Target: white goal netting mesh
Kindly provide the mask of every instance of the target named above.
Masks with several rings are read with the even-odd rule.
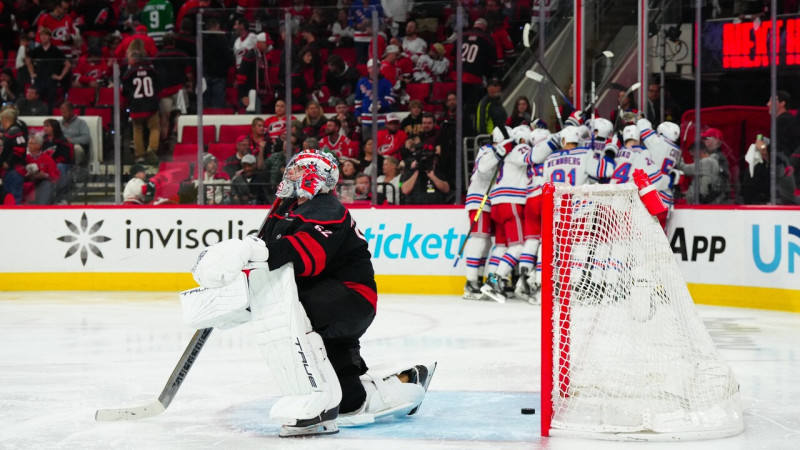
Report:
[[[554,196],[553,233],[553,369],[551,430],[566,430],[565,434],[608,433],[594,437],[622,439],[631,434],[637,439],[713,438],[740,433],[743,428],[742,412],[735,375],[718,353],[696,310],[663,230],[639,200],[636,186],[629,184],[616,186],[600,185],[576,187],[558,186]]]

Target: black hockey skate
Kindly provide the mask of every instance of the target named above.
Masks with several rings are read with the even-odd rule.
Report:
[[[430,382],[438,364],[436,361],[431,365],[417,365],[400,373],[399,375],[405,375],[409,378],[409,383],[417,384],[423,387],[426,392],[427,392]],[[415,415],[421,406],[421,403],[408,413],[408,415]]]
[[[505,292],[506,284],[505,280],[494,273],[487,276],[486,283],[481,287],[481,291],[493,300],[499,303],[505,303],[506,299]]]
[[[483,294],[480,289],[481,287],[478,281],[473,281],[467,280],[464,289],[464,293],[462,298],[466,300],[479,300],[483,298]]]
[[[338,416],[339,406],[323,412],[318,416],[310,419],[298,420],[295,425],[283,425],[279,433],[279,437],[300,437],[338,433],[339,430],[335,420]]]

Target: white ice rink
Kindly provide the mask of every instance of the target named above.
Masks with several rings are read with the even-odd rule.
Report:
[[[120,448],[153,449],[246,449],[317,448],[322,449],[539,448],[562,449],[674,448],[687,449],[800,449],[800,315],[743,309],[700,307],[700,313],[725,359],[731,363],[738,377],[745,410],[745,434],[728,439],[690,443],[617,443],[557,438],[544,439],[539,437],[539,308],[516,302],[504,304],[464,301],[454,296],[380,296],[377,320],[362,341],[363,355],[372,369],[401,369],[415,363],[436,361],[440,364],[418,415],[361,428],[342,429],[337,435],[302,439],[280,439],[267,414],[278,393],[246,326],[226,331],[215,330],[169,409],[155,418],[123,423],[95,423],[95,409],[139,405],[155,400],[193,332],[182,325],[177,293],[0,293],[0,449],[97,449]],[[520,415],[522,407],[536,407],[537,415]]]

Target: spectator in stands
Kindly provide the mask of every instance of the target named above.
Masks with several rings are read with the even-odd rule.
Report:
[[[400,179],[398,166],[399,162],[395,157],[384,157],[382,167],[383,174],[377,177],[378,189],[378,203],[381,204],[385,202],[392,204],[399,204],[400,191],[400,187],[399,183]],[[382,184],[385,183],[392,186],[388,187]]]
[[[0,143],[2,143],[2,151],[0,155],[0,172],[3,182],[2,186],[6,195],[10,194],[18,205],[22,203],[24,177],[27,173],[25,166],[25,157],[27,145],[27,133],[17,124],[18,113],[14,107],[5,107],[0,112],[0,122],[3,132],[0,136]]]
[[[310,101],[322,96],[321,88],[323,84],[322,66],[319,60],[319,51],[307,46],[301,49],[299,62],[293,67],[292,88],[293,104],[306,105]]]
[[[267,199],[266,196],[265,185],[262,179],[257,175],[255,170],[256,162],[256,157],[250,154],[244,156],[241,161],[242,167],[242,171],[233,178],[231,182],[231,200],[232,204],[246,205],[261,204],[265,204]]]
[[[476,19],[472,28],[464,32],[463,41],[469,51],[457,52],[456,57],[461,57],[463,70],[462,76],[463,88],[463,102],[465,110],[472,116],[485,91],[483,87],[484,79],[490,77],[496,60],[497,52],[494,40],[487,31],[488,23],[484,18]],[[465,59],[465,55],[470,56]]]
[[[364,142],[362,148],[360,149],[355,148],[353,157],[357,162],[357,170],[363,172],[368,173],[372,173],[372,166],[374,153],[373,151],[374,147],[372,138],[368,137]]]
[[[508,61],[513,61],[514,57],[514,45],[509,35],[507,25],[498,13],[487,14],[487,20],[490,25],[492,39],[494,40],[496,48],[495,72],[504,71],[505,66]]]
[[[354,67],[349,66],[339,55],[333,54],[328,57],[327,63],[328,69],[325,84],[329,92],[329,104],[335,105],[338,100],[345,100],[349,105],[354,103],[355,89],[360,77],[358,70]]]
[[[788,110],[789,104],[791,100],[789,93],[783,90],[776,91],[777,100],[775,107],[777,115],[775,120],[776,122],[777,138],[776,143],[778,152],[787,157],[790,165],[795,171],[795,179],[796,183],[800,183],[800,141],[800,134],[795,119]],[[771,98],[767,104],[769,113],[772,114],[773,103]]]
[[[135,31],[135,27],[139,25],[141,17],[141,11],[138,0],[123,0],[123,4],[120,8],[119,13],[119,29],[124,33],[132,34]]]
[[[264,31],[256,36],[256,47],[246,52],[244,56],[237,72],[237,96],[240,102],[248,111],[252,111],[257,114],[261,114],[263,106],[267,105],[272,102],[270,97],[272,90],[269,80],[269,63],[267,57],[267,50],[271,42]],[[251,105],[251,95],[254,97],[255,105]]]
[[[256,117],[251,122],[251,132],[249,138],[249,153],[256,156],[260,153],[270,154],[273,150],[273,142],[269,135],[266,131],[264,119]],[[261,170],[262,166],[257,168]]]
[[[278,98],[274,105],[274,114],[266,119],[264,125],[270,138],[277,143],[278,139],[285,140],[286,134],[286,104],[284,100]],[[297,120],[295,116],[291,116],[291,120],[293,121]],[[276,151],[283,148],[276,147]]]
[[[49,153],[42,151],[42,138],[40,134],[35,134],[29,137],[25,166],[26,172],[25,181],[33,184],[33,191],[27,194],[25,199],[27,204],[46,205],[53,204],[56,183],[58,182],[60,175],[55,163]]]
[[[506,121],[506,125],[513,128],[522,125],[530,125],[533,118],[533,110],[530,102],[526,96],[519,96],[516,101],[513,111]]]
[[[163,37],[168,33],[174,32],[175,26],[175,17],[172,3],[166,0],[149,0],[142,9],[142,17],[145,18],[144,23],[148,30],[147,35],[153,39],[157,46],[161,46],[163,41]]]
[[[350,7],[348,15],[348,23],[354,30],[354,44],[356,52],[356,60],[357,64],[363,64],[367,62],[369,53],[369,45],[371,38],[370,28],[373,8],[378,12],[378,22],[382,24],[383,18],[383,11],[378,0],[355,0]]]
[[[160,136],[162,142],[166,144],[170,133],[174,131],[174,125],[177,121],[176,116],[187,112],[188,99],[185,88],[192,90],[194,82],[194,63],[185,52],[175,47],[175,42],[173,33],[168,33],[162,38],[163,46],[155,56],[153,62],[158,75],[160,89],[158,93],[159,103]]]
[[[66,58],[63,52],[51,44],[51,32],[49,28],[41,27],[38,33],[41,45],[30,51],[29,55],[26,59],[26,66],[33,82],[37,87],[40,96],[43,100],[51,108],[55,106],[58,92],[58,85],[67,75],[71,67],[71,63]]]
[[[407,25],[408,15],[413,6],[414,1],[402,0],[382,0],[381,4],[386,15],[386,23],[392,37],[393,36],[404,36]]]
[[[439,155],[432,149],[426,149],[424,143],[416,138],[408,138],[411,143],[410,156],[404,161],[405,169],[400,179],[401,191],[404,196],[406,204],[444,204],[451,188],[448,182],[444,180],[444,175],[439,171],[438,166]],[[425,124],[426,119],[422,119]]]
[[[176,23],[181,25],[183,18],[193,17],[196,15],[199,9],[209,9],[211,5],[211,0],[188,0],[182,5],[178,11],[176,19]]]
[[[485,134],[490,134],[496,125],[501,125],[495,123],[494,118],[506,115],[505,110],[502,104],[501,96],[502,92],[502,86],[499,78],[494,77],[490,79],[487,88],[487,93],[479,102],[476,114],[475,129],[478,135]]]
[[[305,48],[310,50],[318,57],[322,48],[320,44],[317,40],[317,36],[314,32],[313,28],[307,23],[303,23],[300,27],[300,41],[298,46],[301,50]],[[300,54],[301,60],[302,62],[302,54]]]
[[[191,57],[196,57],[196,43],[195,20],[191,17],[186,17],[177,23],[179,24],[179,29],[175,36],[176,47],[184,51]]]
[[[44,134],[41,146],[44,152],[50,154],[60,174],[60,177],[55,187],[56,203],[64,200],[70,188],[70,183],[71,175],[75,162],[75,152],[74,147],[66,138],[58,121],[54,119],[45,119],[43,128]]]
[[[440,42],[432,45],[430,51],[425,55],[421,55],[418,59],[415,68],[414,75],[414,81],[418,83],[425,83],[440,82],[449,70],[449,60],[444,58],[445,48]]]
[[[60,108],[62,118],[59,123],[64,137],[67,142],[74,147],[75,158],[74,161],[77,164],[84,164],[89,160],[88,156],[91,149],[91,137],[89,128],[87,123],[77,115],[73,104],[69,102],[63,102]],[[54,126],[54,134],[58,134],[57,133]]]
[[[47,104],[40,100],[39,92],[36,86],[32,85],[26,89],[25,98],[19,99],[16,103],[20,116],[43,116],[49,114],[49,109]]]
[[[397,75],[397,79],[403,82],[408,82],[412,79],[415,66],[414,62],[402,51],[397,38],[393,38],[391,42],[387,47],[384,56],[384,60],[392,64],[396,67]]]
[[[355,195],[354,200],[359,201],[371,201],[371,180],[370,176],[362,172],[358,172],[355,177]]]
[[[124,38],[114,51],[114,57],[118,59],[123,59],[125,58],[129,48],[133,43],[135,41],[141,41],[144,50],[142,54],[153,58],[157,53],[158,49],[153,39],[147,35],[147,28],[143,25],[137,25],[134,33]],[[136,50],[142,50],[137,48]]]
[[[765,137],[751,144],[744,158],[749,167],[743,171],[741,186],[741,196],[744,204],[770,204],[771,200],[770,188],[771,184],[771,173],[770,168],[771,160],[770,151],[771,151],[769,138]],[[776,196],[777,204],[784,205],[800,204],[800,199],[794,195],[796,185],[792,173],[793,171],[786,156],[780,152],[776,152]]]
[[[73,78],[72,87],[88,87],[95,88],[108,85],[112,77],[110,61],[102,59],[102,50],[98,47],[89,47],[87,55],[82,56],[78,59],[76,67],[73,73]]]
[[[411,100],[409,104],[409,113],[401,122],[401,126],[407,135],[418,134],[422,131],[422,116],[423,106],[421,101],[417,100]]]
[[[378,154],[384,157],[390,156],[398,159],[402,158],[402,151],[405,147],[405,143],[408,137],[405,131],[401,129],[399,117],[394,113],[388,113],[386,119],[386,128],[378,131]]]
[[[337,12],[336,21],[332,24],[331,35],[328,40],[336,45],[336,47],[352,47],[354,44],[354,33],[355,31],[348,21],[348,14],[346,9],[339,9]]]
[[[302,122],[302,131],[305,136],[320,139],[324,136],[324,130],[326,125],[327,119],[323,113],[320,104],[314,100],[310,100],[306,105],[305,116]]]
[[[355,116],[360,122],[362,130],[372,126],[373,120],[371,108],[373,91],[372,78],[376,72],[380,69],[378,64],[374,64],[374,60],[370,60],[367,64],[368,70],[368,74],[360,79],[356,88],[355,103]],[[385,114],[392,111],[395,101],[392,95],[392,84],[378,72],[378,86],[376,91],[378,103],[378,115],[375,119],[378,126],[381,127],[385,122]]]
[[[686,198],[691,202],[695,197],[695,191],[699,191],[699,204],[719,204],[725,195],[721,189],[720,174],[720,169],[715,157],[711,159],[709,149],[701,145],[699,151],[700,159],[690,164],[682,162],[677,165],[676,169],[688,175],[693,177],[686,193]]]
[[[14,103],[22,94],[22,88],[14,76],[11,68],[5,67],[0,74],[0,100],[3,104],[10,103]]]
[[[418,30],[417,23],[412,20],[407,22],[406,27],[406,32],[402,42],[403,52],[416,64],[420,57],[428,53],[428,44],[423,38],[418,35]]]
[[[26,61],[28,56],[28,53],[36,47],[35,38],[36,34],[34,30],[26,30],[19,34],[19,46],[14,64],[14,66],[17,70],[17,78],[20,85],[23,86],[31,82],[30,74],[26,66]]]
[[[230,180],[242,170],[241,160],[249,153],[250,144],[248,135],[240,135],[236,141],[236,153],[224,161],[223,166],[223,170],[229,177]]]
[[[358,121],[348,105],[344,100],[341,99],[335,103],[335,113],[334,117],[340,121],[342,133],[355,143],[360,142],[360,130]]]
[[[206,24],[206,30],[203,36],[203,74],[206,84],[206,89],[203,95],[204,106],[210,108],[225,108],[225,92],[229,70],[235,63],[234,55],[231,51],[230,46],[224,31],[220,26],[219,20],[215,18],[209,18]]]
[[[630,125],[635,124],[636,119],[636,115],[638,112],[634,95],[635,92],[626,93],[625,91],[620,90],[618,98],[618,106],[616,110],[611,113],[611,120],[616,130],[621,132],[624,127]],[[562,118],[566,119],[568,116],[562,114]]]
[[[159,147],[160,126],[158,113],[159,109],[159,101],[156,94],[160,91],[158,75],[153,65],[143,60],[143,54],[133,50],[128,56],[128,68],[121,78],[122,93],[128,102],[129,114],[133,123],[133,138],[135,158],[136,163],[158,164],[159,160],[156,151]],[[149,128],[149,140],[146,148],[144,140],[144,127]]]
[[[233,49],[235,57],[235,63],[237,70],[240,66],[244,55],[250,50],[255,48],[256,42],[256,34],[251,32],[249,29],[249,22],[244,16],[237,16],[232,26],[233,34],[236,38],[233,45]],[[267,51],[271,50],[272,46],[268,44],[267,47]]]
[[[341,122],[336,117],[332,117],[326,120],[325,135],[319,142],[319,150],[328,151],[335,155],[338,158],[342,156],[352,157],[352,152],[353,142],[341,131]]]
[[[345,157],[339,158],[340,168],[340,184],[344,182],[349,181],[354,182],[358,169],[359,161],[354,159]]]
[[[205,191],[204,201],[208,205],[217,205],[227,203],[230,189],[230,177],[223,171],[219,171],[219,165],[215,156],[211,154],[205,154],[203,160],[203,180]],[[193,180],[196,187],[198,185],[197,180]]]
[[[78,56],[78,53],[73,52],[72,42],[80,39],[80,34],[74,23],[72,15],[68,14],[70,5],[69,1],[65,0],[55,0],[52,4],[50,13],[40,16],[35,27],[48,29],[52,32],[51,39],[52,45],[58,48],[64,54],[66,58],[71,59]]]
[[[146,203],[147,182],[146,181],[146,170],[144,166],[140,164],[135,164],[131,166],[129,173],[130,178],[125,187],[123,193],[123,205],[141,205]]]
[[[731,184],[732,180],[738,180],[738,168],[735,164],[735,159],[729,146],[724,142],[722,133],[719,129],[713,128],[708,128],[701,135],[703,146],[708,149],[710,157],[717,161],[720,171],[720,190],[724,195],[723,202],[732,197],[733,192]]]

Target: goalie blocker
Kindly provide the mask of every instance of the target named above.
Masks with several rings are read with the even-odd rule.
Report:
[[[281,437],[337,432],[339,425],[363,425],[383,416],[413,414],[418,410],[436,365],[420,365],[383,377],[370,374],[360,354],[360,338],[372,323],[377,303],[376,288],[369,250],[348,210],[330,193],[339,177],[336,159],[317,151],[304,151],[294,156],[287,166],[277,194],[279,198],[267,218],[258,239],[249,238],[238,242],[225,241],[208,248],[201,255],[192,273],[200,286],[216,288],[218,296],[201,291],[187,296],[199,299],[186,321],[195,326],[232,326],[248,320],[247,309],[260,347],[283,397],[272,408],[270,416],[282,424]],[[251,270],[247,280],[246,299],[232,299],[234,292],[242,292],[242,278],[234,274],[254,259],[260,267]]]

